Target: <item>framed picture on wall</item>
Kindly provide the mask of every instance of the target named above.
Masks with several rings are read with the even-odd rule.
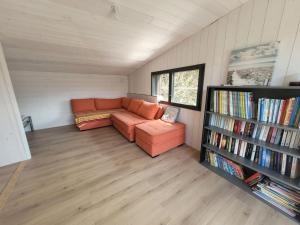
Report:
[[[272,42],[249,47],[238,49],[232,51],[230,56],[228,72],[227,79],[227,84],[234,85],[269,85],[271,80],[276,60],[278,53],[278,48],[279,42]]]

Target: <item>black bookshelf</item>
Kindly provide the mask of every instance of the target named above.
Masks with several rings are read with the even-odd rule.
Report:
[[[283,153],[300,158],[300,150],[298,149],[290,148],[268,143],[255,139],[236,134],[227,130],[212,126],[209,125],[209,116],[213,114],[219,115],[223,117],[231,118],[237,120],[249,122],[292,131],[299,131],[299,129],[293,127],[270,123],[260,122],[255,119],[246,119],[217,113],[210,111],[210,104],[213,91],[218,90],[222,90],[244,92],[252,92],[254,101],[258,103],[258,99],[263,97],[270,98],[282,99],[300,96],[300,87],[278,87],[234,86],[209,86],[207,89],[206,102],[204,118],[201,149],[200,158],[200,162],[203,166],[217,174],[261,201],[293,220],[300,223],[300,217],[293,218],[284,212],[253,193],[250,187],[241,180],[231,175],[220,169],[210,165],[208,161],[205,158],[207,150],[211,151],[240,165],[251,170],[259,172],[264,175],[277,182],[294,189],[300,191],[300,178],[292,179],[273,170],[261,166],[247,159],[206,143],[207,137],[209,131],[215,131],[224,135],[245,141],[249,143],[269,149],[273,151]]]

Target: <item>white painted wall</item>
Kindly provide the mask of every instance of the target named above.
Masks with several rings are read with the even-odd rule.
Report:
[[[0,122],[1,126],[0,133],[0,167],[13,163],[25,160],[31,158],[31,156],[22,123],[12,85],[6,63],[1,43],[0,44]]]
[[[128,76],[104,75],[78,74],[64,73],[21,71],[10,71],[12,81],[19,106],[21,113],[32,116],[35,129],[41,129],[66,125],[74,123],[71,111],[70,103],[70,99],[75,98],[88,98],[93,97],[114,98],[124,96],[126,96],[128,89]]]
[[[300,32],[299,28],[300,14],[300,0],[251,0],[229,14],[190,37],[139,69],[133,73],[129,75],[129,92],[151,94],[151,72],[166,69],[192,65],[202,63],[206,63],[203,100],[202,109],[204,108],[204,102],[207,86],[224,84],[226,80],[226,73],[229,54],[232,49],[243,47],[266,42],[278,40],[281,41],[278,60],[276,64],[272,82],[273,85],[286,85],[289,80],[299,80],[300,74]],[[202,130],[203,111],[199,112],[190,110],[182,109],[179,120],[183,122],[187,125],[186,140],[187,144],[197,149],[200,149]]]

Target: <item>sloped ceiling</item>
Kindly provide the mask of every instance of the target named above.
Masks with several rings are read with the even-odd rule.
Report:
[[[107,74],[117,74],[124,75],[128,74],[184,39],[226,14],[233,9],[240,6],[245,0],[111,0],[0,0],[0,39],[3,45],[10,70],[23,70],[32,71]]]

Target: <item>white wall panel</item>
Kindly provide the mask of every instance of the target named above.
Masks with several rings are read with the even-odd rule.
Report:
[[[239,21],[238,24],[236,40],[235,47],[238,48],[242,47],[247,45],[247,42],[249,35],[251,23],[253,17],[252,13],[254,6],[254,0],[250,1],[241,6],[240,15],[238,21]]]
[[[0,167],[3,166],[25,160],[30,159],[31,157],[21,118],[12,85],[2,47],[0,42],[0,122],[1,126],[0,133]]]
[[[300,43],[300,31],[297,32],[299,26],[300,16],[300,1],[296,0],[251,0],[224,17],[218,20],[182,42],[163,54],[137,70],[129,76],[129,91],[148,94],[152,93],[150,89],[151,72],[165,69],[178,67],[201,63],[206,63],[206,68],[204,82],[203,101],[204,101],[206,93],[206,87],[209,85],[219,85],[225,82],[229,55],[231,50],[235,48],[258,44],[268,41],[281,41],[280,46],[278,59],[276,63],[272,80],[272,85],[282,85],[287,83],[283,80],[297,79],[300,73],[299,59]],[[199,149],[200,145],[202,130],[203,111],[199,112],[185,109],[182,109],[179,120],[187,124],[186,143],[195,148]]]
[[[262,40],[260,41],[265,42],[272,41],[278,38],[278,34],[280,27],[285,6],[286,1],[291,1],[289,0],[269,0],[266,17],[264,23],[264,27],[262,35]],[[295,3],[295,0],[291,0],[294,1]]]
[[[32,116],[33,122],[36,129],[40,129],[65,125],[73,124],[73,119],[70,106],[70,99],[75,98],[88,98],[93,97],[114,98],[122,96],[126,96],[128,87],[128,80],[127,76],[99,75],[76,74],[44,72],[15,71],[11,71],[11,76],[17,99],[21,113]]]
[[[265,20],[265,19],[267,15],[268,4],[269,0],[254,0],[254,6],[252,14],[252,19],[247,43],[250,45],[256,44],[257,43],[261,41],[263,28],[264,28]]]
[[[272,83],[278,85],[283,84],[287,84],[283,82],[288,79],[285,78],[290,75],[292,75],[288,73],[289,69],[291,57],[293,53],[296,37],[300,19],[299,8],[300,10],[300,1],[296,0],[286,0],[286,3],[284,9],[283,15],[281,20],[277,38],[280,42],[279,54],[272,79]],[[300,73],[300,71],[297,72]]]

